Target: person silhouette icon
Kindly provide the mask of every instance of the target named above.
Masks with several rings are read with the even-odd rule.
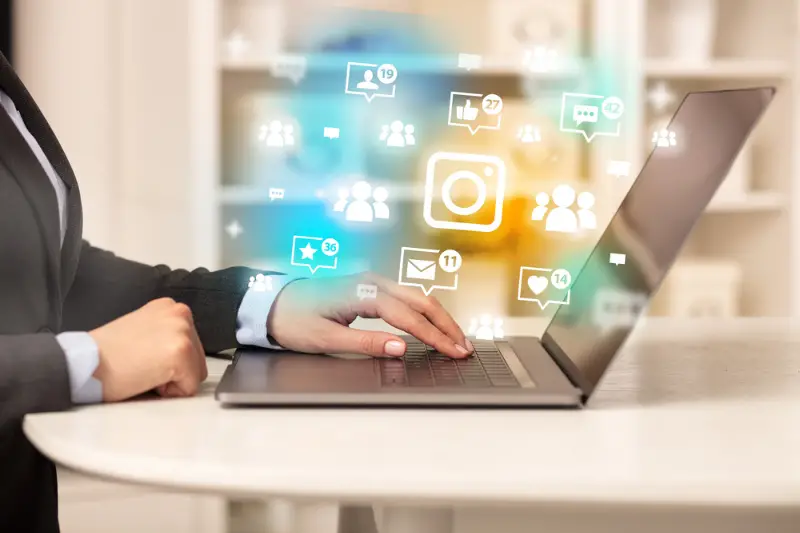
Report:
[[[372,192],[370,184],[365,181],[358,181],[352,186],[351,193],[353,200],[346,208],[345,217],[347,221],[362,222],[372,222],[374,218],[373,208],[369,204]]]
[[[403,135],[403,130],[404,126],[403,122],[398,120],[392,122],[390,126],[391,132],[387,139],[387,146],[391,147],[395,147],[402,148],[406,146],[406,142]]]
[[[532,125],[528,124],[521,129],[518,135],[520,142],[525,144],[529,144],[541,141],[541,135],[539,130]]]
[[[535,207],[532,213],[531,220],[538,221],[542,221],[544,217],[548,210],[548,205],[550,201],[550,198],[548,194],[544,192],[539,192],[536,196],[537,207]]]
[[[283,138],[285,146],[295,146],[294,128],[292,124],[286,124],[283,128]]]
[[[333,208],[335,212],[344,212],[349,200],[349,193],[348,189],[344,188],[340,188],[338,191],[338,201],[334,204],[334,208]]]
[[[489,315],[482,315],[479,320],[479,326],[476,331],[475,338],[481,340],[488,340],[490,341],[494,339],[494,334],[492,326],[492,317]]]
[[[386,202],[388,198],[388,190],[384,187],[376,187],[373,192],[373,199],[374,201],[372,206],[374,211],[374,215],[375,219],[390,219],[390,211]]]
[[[378,90],[378,85],[372,81],[374,77],[374,73],[370,70],[366,70],[364,73],[364,81],[357,84],[357,89],[368,90]]]
[[[405,132],[405,142],[407,146],[412,146],[416,145],[415,132],[415,127],[411,124],[406,125],[404,130]]]
[[[576,197],[575,190],[568,185],[560,185],[553,190],[552,198],[557,207],[551,210],[546,219],[546,231],[568,233],[575,233],[578,228],[578,222],[576,214],[571,209]]]
[[[269,125],[269,132],[266,141],[267,147],[274,147],[281,148],[285,146],[285,143],[283,135],[283,125],[281,121],[277,120],[272,120]]]
[[[584,192],[578,195],[577,202],[579,209],[577,215],[581,229],[588,229],[592,230],[597,228],[597,219],[595,214],[592,210],[595,203],[595,196],[589,192]]]

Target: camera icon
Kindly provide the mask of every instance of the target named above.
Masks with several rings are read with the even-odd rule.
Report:
[[[501,224],[506,181],[506,167],[504,162],[496,156],[443,152],[432,155],[427,164],[424,204],[424,219],[431,228],[481,232],[487,233],[497,230]]]

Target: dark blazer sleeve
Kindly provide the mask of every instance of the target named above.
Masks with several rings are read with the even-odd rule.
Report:
[[[236,347],[237,312],[248,287],[248,280],[257,272],[243,267],[235,267],[213,272],[204,269],[188,270],[173,270],[165,266],[151,266],[117,257],[113,253],[96,248],[84,241],[75,278],[64,303],[63,331],[89,331],[137,309],[155,298],[169,297],[191,307],[199,336],[206,352],[213,353]]]
[[[58,411],[69,409],[72,405],[68,371],[64,354],[54,335],[51,332],[25,335],[0,335],[0,423],[9,420],[18,420],[28,413]]]

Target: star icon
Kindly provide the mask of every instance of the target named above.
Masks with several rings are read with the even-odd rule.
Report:
[[[237,239],[244,231],[244,229],[238,221],[235,220],[226,227],[226,231],[229,236],[233,239]]]
[[[312,247],[311,246],[308,242],[304,248],[300,248],[300,250],[302,254],[302,259],[308,259],[312,260],[314,259],[314,255],[317,251],[318,250]]]

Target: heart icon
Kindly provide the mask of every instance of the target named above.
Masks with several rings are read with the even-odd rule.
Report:
[[[547,288],[548,284],[547,278],[540,276],[532,276],[528,278],[528,285],[535,295],[539,295]]]

